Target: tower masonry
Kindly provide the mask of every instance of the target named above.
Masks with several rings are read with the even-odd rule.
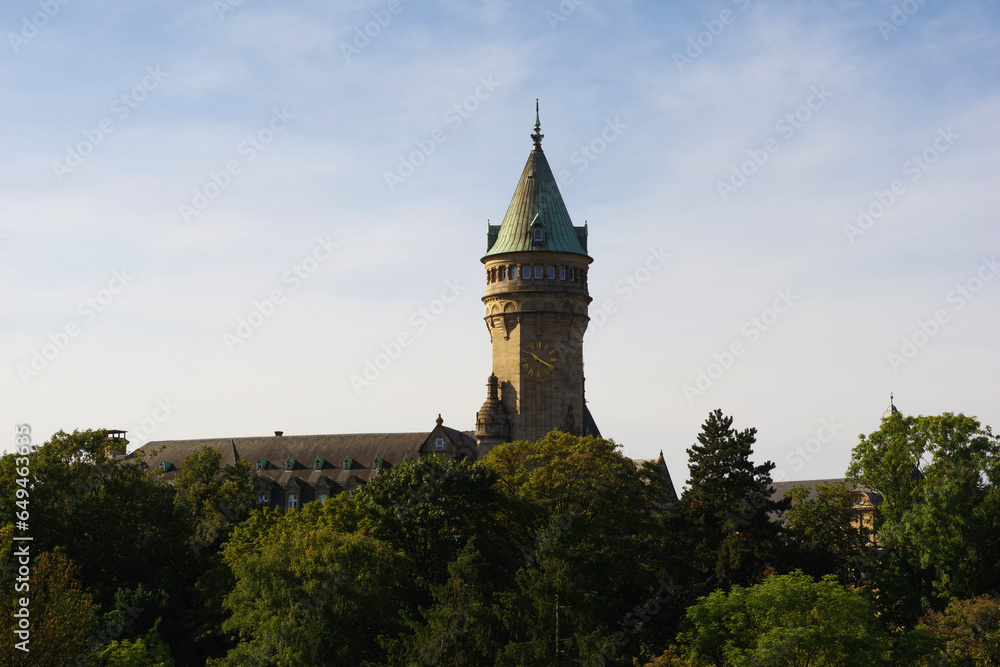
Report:
[[[592,259],[587,253],[587,227],[573,225],[541,146],[540,124],[536,107],[533,147],[501,225],[488,225],[487,254],[481,259],[486,270],[485,320],[492,342],[492,373],[488,381],[488,397],[477,415],[476,437],[481,457],[495,445],[512,440],[536,440],[556,428],[575,435],[600,434],[587,408],[584,395],[583,337],[589,323],[588,308],[591,301],[586,277]]]

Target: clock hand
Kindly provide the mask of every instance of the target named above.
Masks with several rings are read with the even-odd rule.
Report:
[[[531,356],[538,362],[552,370],[554,370],[554,366],[546,362],[541,359],[536,355],[532,354]]]

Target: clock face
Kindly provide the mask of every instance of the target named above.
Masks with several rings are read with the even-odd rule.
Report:
[[[521,368],[530,377],[540,379],[548,378],[555,371],[558,360],[555,350],[550,344],[540,342],[528,343],[527,348],[523,350],[521,357]]]

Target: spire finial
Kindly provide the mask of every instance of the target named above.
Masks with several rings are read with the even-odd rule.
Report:
[[[536,97],[536,114],[534,127],[534,131],[531,137],[534,143],[534,148],[541,151],[541,141],[544,135],[540,132],[540,128],[539,107],[538,100]]]

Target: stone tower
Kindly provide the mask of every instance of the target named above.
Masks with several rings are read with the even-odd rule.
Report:
[[[488,398],[477,415],[476,435],[481,457],[494,446],[510,440],[536,440],[556,428],[575,435],[599,434],[584,399],[583,337],[589,321],[588,265],[593,261],[587,253],[587,227],[573,225],[541,146],[542,137],[536,104],[533,146],[502,224],[488,226],[487,253],[482,259],[486,269],[485,318],[492,344],[492,373],[488,382]]]

